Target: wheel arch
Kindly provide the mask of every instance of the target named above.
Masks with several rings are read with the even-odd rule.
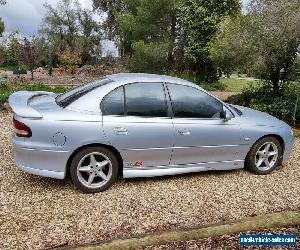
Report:
[[[256,140],[252,145],[247,154],[247,157],[252,147],[259,141],[264,138],[268,137],[272,137],[276,138],[279,142],[281,146],[282,150],[282,156],[284,153],[285,149],[285,145],[283,137],[279,136],[281,135],[275,134],[269,134],[265,135]]]
[[[114,147],[110,145],[98,143],[91,143],[93,144],[89,144],[83,145],[74,150],[70,156],[69,157],[66,166],[66,177],[68,178],[70,174],[70,168],[72,160],[76,154],[82,150],[83,150],[90,147],[102,147],[107,149],[113,152],[115,155],[117,159],[118,163],[118,173],[120,177],[123,177],[123,160],[119,151]]]

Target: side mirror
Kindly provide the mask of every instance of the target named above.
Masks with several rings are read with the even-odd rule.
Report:
[[[228,121],[231,120],[232,117],[230,115],[223,106],[223,109],[220,114],[220,118],[224,120],[224,121]]]

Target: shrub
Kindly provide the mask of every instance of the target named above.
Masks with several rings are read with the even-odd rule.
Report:
[[[16,67],[13,69],[13,74],[17,75],[22,74],[27,74],[27,70],[25,66],[21,65]]]
[[[9,92],[5,91],[5,92],[0,90],[0,107],[5,104],[8,100],[8,99],[11,94],[11,92]]]
[[[24,90],[27,91],[43,91],[57,93],[62,93],[67,91],[69,89],[65,87],[53,87],[46,85],[42,83],[40,83],[32,84],[24,83],[17,87],[16,91]]]
[[[282,95],[278,96],[274,95],[274,94],[266,84],[262,84],[255,86],[251,85],[243,90],[241,94],[236,95],[229,97],[227,101],[231,103],[249,107],[255,109],[272,114],[273,115],[290,122],[293,121],[295,124],[300,122],[300,87],[299,83],[295,83],[287,85],[283,91]]]
[[[132,72],[156,73],[162,73],[166,65],[167,60],[167,53],[168,45],[165,43],[154,43],[152,42],[145,44],[144,41],[139,41],[134,43],[133,48],[133,54],[129,61],[128,65],[128,69]]]
[[[33,84],[24,83],[20,85],[16,85],[2,84],[0,86],[0,106],[1,106],[8,101],[9,96],[14,92],[19,91],[44,91],[56,93],[63,93],[69,90],[65,87],[53,87],[46,85],[42,83],[34,84]]]

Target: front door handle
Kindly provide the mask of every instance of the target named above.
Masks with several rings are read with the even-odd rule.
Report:
[[[191,134],[191,132],[189,130],[185,129],[183,130],[178,130],[178,133],[181,135],[186,136]]]
[[[115,128],[115,131],[117,135],[127,135],[128,133],[127,129],[125,128],[117,127],[119,128]]]

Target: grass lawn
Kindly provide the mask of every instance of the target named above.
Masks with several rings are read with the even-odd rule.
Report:
[[[221,81],[220,82],[226,85],[226,90],[224,91],[233,92],[241,92],[243,88],[249,85],[250,84],[255,84],[259,83],[255,80],[249,79],[246,80],[234,78],[223,78],[219,80]]]

